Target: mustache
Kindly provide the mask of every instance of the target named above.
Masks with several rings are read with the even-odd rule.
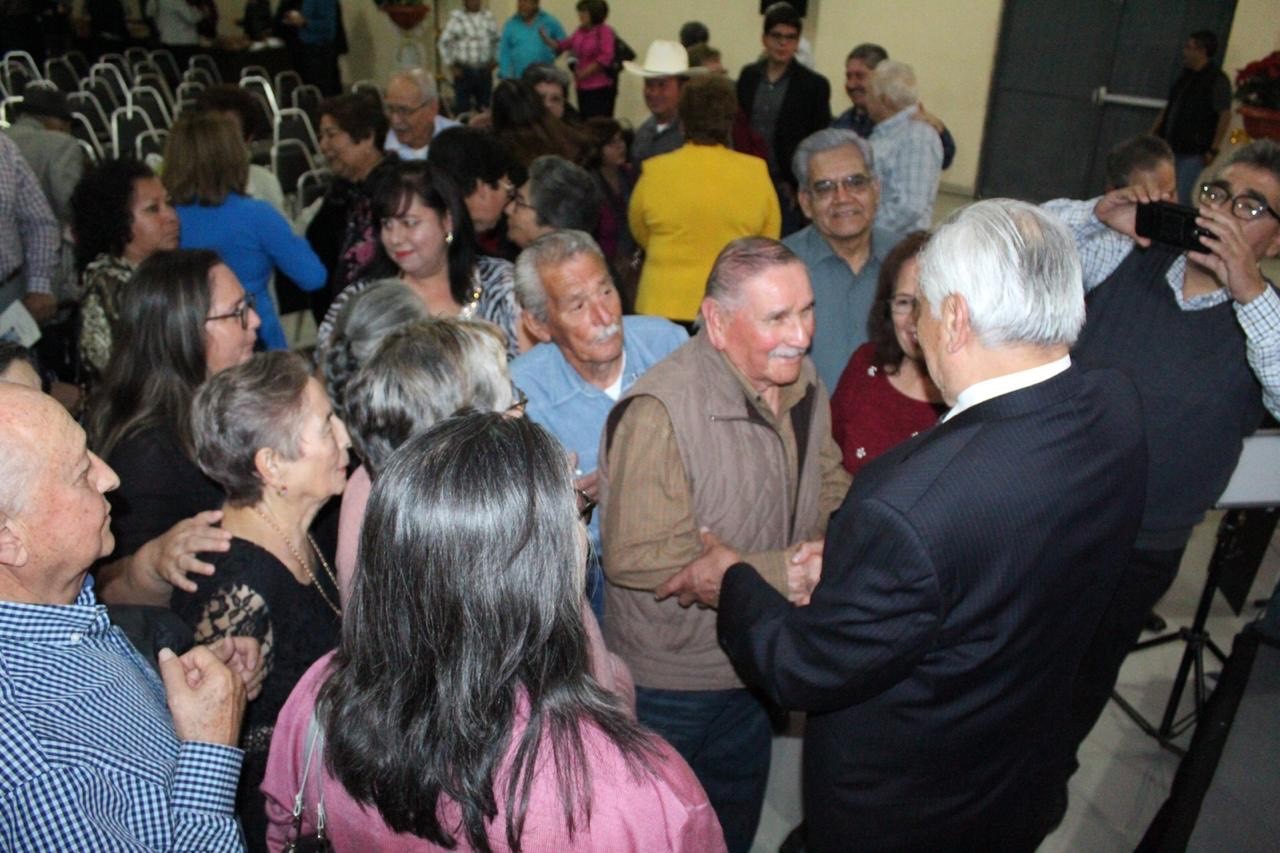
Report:
[[[780,345],[769,352],[769,358],[777,358],[790,359],[802,357],[806,354],[808,348],[801,348],[784,345]]]
[[[601,330],[592,340],[592,344],[602,344],[618,334],[621,330],[621,325],[620,321],[615,321]]]

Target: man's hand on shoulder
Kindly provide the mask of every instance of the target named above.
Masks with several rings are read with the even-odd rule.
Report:
[[[167,648],[160,651],[158,661],[177,737],[182,741],[194,741],[231,746],[237,746],[246,699],[245,683],[206,646],[196,646],[180,658]]]
[[[655,596],[658,601],[676,595],[681,606],[688,607],[696,603],[703,607],[717,607],[722,580],[729,567],[740,561],[740,554],[725,545],[710,531],[704,528],[701,532],[703,553],[656,589]]]

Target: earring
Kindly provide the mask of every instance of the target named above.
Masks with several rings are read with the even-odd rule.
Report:
[[[447,232],[446,231],[445,240],[446,245],[452,245],[454,238],[453,232],[451,230]]]
[[[287,485],[280,485],[277,489],[278,495],[283,498],[287,493]]]

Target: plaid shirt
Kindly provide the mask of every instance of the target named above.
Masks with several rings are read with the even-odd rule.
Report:
[[[919,229],[930,229],[942,167],[943,153],[938,133],[927,123],[915,120],[918,108],[914,105],[876,124],[868,139],[873,150],[875,171],[879,181],[881,194],[875,221],[877,226],[903,234]]]
[[[472,13],[456,8],[451,13],[438,42],[439,52],[446,66],[486,67],[495,61],[500,37],[496,21],[488,8]]]
[[[1042,207],[1060,218],[1072,234],[1080,254],[1085,292],[1089,292],[1110,276],[1135,246],[1133,240],[1102,223],[1093,213],[1099,198],[1081,201],[1062,199],[1046,202]],[[1261,384],[1264,405],[1273,416],[1280,418],[1280,298],[1273,283],[1272,287],[1246,304],[1236,303],[1233,307],[1246,339],[1246,355],[1251,368]],[[1166,280],[1181,311],[1194,311],[1212,308],[1231,299],[1225,287],[1187,299],[1182,295],[1187,263],[1185,255],[1176,258],[1166,273]]]
[[[58,264],[60,237],[59,226],[36,177],[13,141],[5,133],[0,133],[0,284],[26,266],[26,292],[50,294]]]
[[[55,606],[0,602],[0,850],[142,850],[237,851],[245,846],[233,809],[242,753],[238,748],[176,740],[162,682],[133,649],[121,631],[111,626],[105,608],[96,604],[89,578],[73,605]]]

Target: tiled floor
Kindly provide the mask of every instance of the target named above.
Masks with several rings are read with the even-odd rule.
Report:
[[[1179,759],[1159,746],[1111,702],[1079,753],[1081,768],[1071,780],[1069,809],[1061,825],[1041,846],[1040,853],[1118,853],[1133,850],[1168,793]],[[798,737],[775,738],[769,790],[753,853],[772,853],[801,818],[798,785],[800,742]],[[1131,655],[1125,662],[1117,688],[1122,695],[1150,719],[1158,719],[1165,706],[1184,646],[1176,643]],[[1214,513],[1196,531],[1175,584],[1156,609],[1173,628],[1190,624],[1202,590],[1220,513]],[[1258,612],[1250,606],[1243,616],[1235,616],[1220,595],[1216,600],[1208,622],[1208,631],[1218,645],[1229,653],[1233,636]],[[1280,576],[1280,539],[1272,542],[1248,601],[1269,597]],[[1208,671],[1217,672],[1217,661],[1210,658],[1205,664]],[[1183,712],[1191,709],[1192,699],[1184,693]]]

